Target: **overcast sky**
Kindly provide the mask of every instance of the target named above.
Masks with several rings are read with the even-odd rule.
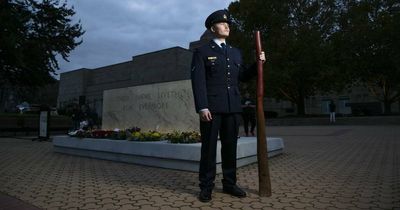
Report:
[[[76,13],[73,21],[77,22],[80,18],[83,29],[87,32],[82,36],[83,43],[77,47],[69,56],[70,63],[59,58],[60,69],[58,73],[74,70],[81,68],[95,68],[131,60],[132,56],[177,46],[188,48],[189,42],[198,40],[205,30],[204,21],[209,14],[215,10],[227,8],[232,0],[69,0],[68,4],[73,6]]]

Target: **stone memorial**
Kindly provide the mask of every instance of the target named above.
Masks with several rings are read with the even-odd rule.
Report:
[[[54,151],[61,153],[88,157],[122,162],[133,163],[142,165],[181,170],[197,172],[199,168],[201,143],[183,144],[171,144],[166,141],[150,142],[121,141],[102,139],[103,140],[86,138],[82,139],[78,138],[63,136],[57,136],[53,138]],[[240,167],[257,162],[257,139],[254,137],[242,137],[238,139],[237,158],[237,167]],[[271,157],[282,154],[284,146],[282,138],[268,137],[266,140],[268,147],[268,156]],[[216,161],[217,173],[222,173],[221,148],[220,140],[217,142]]]
[[[102,129],[125,129],[134,126],[140,127],[142,131],[155,130],[160,132],[183,131],[198,131],[199,127],[199,119],[194,109],[194,102],[190,80],[179,80],[170,82],[158,83],[108,90],[104,91],[103,110],[103,122]],[[201,143],[181,144],[168,143],[168,139],[161,141],[134,141],[105,139],[85,138],[80,138],[65,136],[55,136],[53,140],[54,151],[61,153],[138,164],[173,169],[183,170],[197,172],[199,167]],[[241,167],[253,163],[257,162],[257,139],[254,137],[242,137],[238,139],[237,156],[237,167]],[[271,157],[282,153],[284,148],[283,139],[269,137],[265,139],[268,146],[268,155]],[[220,142],[218,142],[216,154],[217,162],[217,173],[221,173],[221,166]]]
[[[102,129],[124,129],[136,126],[140,128],[144,131],[155,130],[162,132],[170,132],[174,130],[183,131],[198,131],[199,127],[199,120],[194,107],[194,102],[190,80],[176,81],[152,84],[117,89],[105,90],[103,96],[103,108]]]

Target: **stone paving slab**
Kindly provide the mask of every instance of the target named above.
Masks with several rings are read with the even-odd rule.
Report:
[[[240,199],[222,193],[221,175],[217,176],[212,203],[202,203],[197,200],[198,188],[197,173],[156,168],[60,154],[52,152],[52,142],[33,142],[29,140],[10,138],[0,138],[0,191],[6,194],[43,209],[400,209],[400,126],[295,126],[291,127],[267,127],[267,135],[285,138],[285,153],[270,160],[270,167],[272,187],[272,197],[258,197],[257,163],[238,169],[238,184],[248,192],[248,197]]]

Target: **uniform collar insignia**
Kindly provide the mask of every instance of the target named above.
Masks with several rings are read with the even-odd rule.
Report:
[[[222,50],[220,46],[217,45],[219,44],[216,44],[212,39],[210,42],[210,47],[217,52],[222,53]],[[226,46],[230,49],[231,48],[233,48],[227,44]]]

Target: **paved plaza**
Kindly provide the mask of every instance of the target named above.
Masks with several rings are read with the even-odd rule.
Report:
[[[213,199],[210,203],[202,203],[197,200],[198,188],[197,173],[157,168],[53,153],[51,142],[33,142],[27,138],[0,138],[0,203],[0,209],[12,209],[12,204],[18,203],[22,209],[229,209],[400,209],[400,126],[288,126],[286,127],[267,127],[267,136],[283,137],[285,145],[284,154],[270,159],[270,166],[272,189],[272,197],[259,197],[257,193],[258,187],[257,163],[238,169],[238,184],[248,192],[248,197],[240,199],[222,193],[221,175],[217,176]]]

